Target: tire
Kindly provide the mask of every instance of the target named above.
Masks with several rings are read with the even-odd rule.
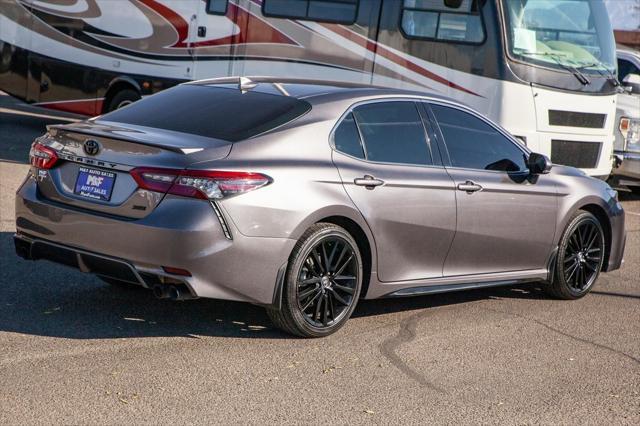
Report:
[[[595,216],[587,211],[579,210],[573,215],[562,236],[555,261],[553,279],[547,289],[550,294],[558,299],[572,300],[581,298],[589,292],[595,283],[603,266],[605,251],[605,241],[604,234],[601,224]]]
[[[303,337],[322,337],[330,335],[340,329],[353,313],[361,292],[363,272],[361,255],[356,240],[344,229],[331,223],[318,223],[308,229],[297,242],[290,256],[283,286],[281,310],[267,308],[267,312],[274,325],[288,333]]]
[[[117,92],[110,100],[107,106],[106,112],[110,112],[128,105],[140,99],[141,97],[139,93],[135,90],[131,89],[124,89]]]

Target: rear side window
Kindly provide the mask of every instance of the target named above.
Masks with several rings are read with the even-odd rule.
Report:
[[[102,116],[98,121],[110,121],[173,131],[220,139],[232,142],[249,138],[273,129],[293,120],[309,111],[312,107],[308,102],[291,97],[250,91],[245,93],[235,88],[225,88],[201,85],[180,85],[136,102],[127,107]]]
[[[480,9],[486,0],[404,0],[401,22],[401,27],[405,35],[411,38],[448,41],[479,44],[485,40],[485,34]]]
[[[334,135],[334,143],[336,150],[357,158],[363,159],[365,158],[357,126],[352,113],[349,113],[335,130]]]
[[[353,115],[362,135],[366,159],[370,161],[419,165],[433,165],[430,148],[427,141],[423,123],[415,103],[397,101],[366,104],[354,108]]]
[[[480,119],[469,113],[453,108],[437,105],[430,105],[437,120],[445,141],[453,167],[510,172],[523,171],[527,169],[524,152],[496,129]]]
[[[264,16],[269,16],[294,19],[318,21],[331,22],[346,24],[351,24],[355,23],[357,15],[359,0],[264,0],[262,8]]]

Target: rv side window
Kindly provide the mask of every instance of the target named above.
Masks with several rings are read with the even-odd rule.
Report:
[[[206,12],[209,14],[225,15],[227,11],[228,0],[207,0],[206,8]]]
[[[422,39],[477,44],[484,43],[485,33],[480,10],[486,0],[404,0],[401,18],[401,25],[402,31],[407,38]]]
[[[262,6],[263,15],[267,16],[294,19],[339,23],[344,24],[353,24],[356,20],[359,2],[361,0],[264,0]]]

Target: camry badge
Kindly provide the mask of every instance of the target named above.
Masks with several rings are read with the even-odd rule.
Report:
[[[89,139],[84,142],[83,148],[85,153],[89,155],[93,156],[97,155],[100,149],[100,145],[97,141],[92,139]]]

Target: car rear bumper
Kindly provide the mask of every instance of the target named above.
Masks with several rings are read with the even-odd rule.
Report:
[[[49,201],[40,196],[34,181],[30,177],[16,194],[16,251],[25,258],[50,260],[100,275],[138,283],[149,288],[156,283],[173,282],[184,283],[193,296],[250,302],[260,304],[272,304],[279,272],[286,263],[295,243],[293,239],[246,237],[235,229],[232,221],[226,220],[232,239],[226,237],[219,219],[211,205],[205,201],[167,195],[154,211],[142,219],[125,219],[79,209]],[[165,273],[163,266],[189,271],[192,276],[182,276]]]

